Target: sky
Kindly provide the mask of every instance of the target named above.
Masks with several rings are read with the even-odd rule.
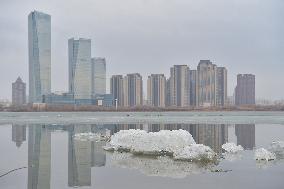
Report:
[[[218,66],[225,66],[228,70],[228,94],[232,96],[236,83],[236,77],[238,73],[251,73],[256,75],[256,97],[263,99],[284,99],[284,42],[284,0],[278,0],[133,0],[20,0],[0,0],[0,99],[11,99],[11,84],[20,76],[28,85],[28,14],[34,9],[51,15],[51,32],[52,54],[51,63],[52,91],[68,91],[68,39],[73,37],[90,38],[92,42],[92,57],[105,57],[107,61],[107,78],[114,74],[141,73],[144,81],[144,93],[145,95],[147,76],[153,73],[163,73],[168,77],[170,73],[170,66],[177,64],[186,64],[192,69],[196,69],[200,59],[209,59]]]

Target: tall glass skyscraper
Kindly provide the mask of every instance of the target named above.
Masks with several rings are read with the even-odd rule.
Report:
[[[100,57],[96,58],[92,58],[92,73],[93,91],[93,96],[102,95],[106,93],[106,62],[105,58],[101,58]]]
[[[51,93],[51,16],[47,14],[35,11],[34,11],[29,14],[28,19],[28,32],[29,54],[29,102],[33,103],[34,102],[42,102],[42,95]]]
[[[69,92],[73,94],[76,101],[80,101],[83,103],[90,103],[92,96],[92,74],[91,51],[91,40],[89,39],[85,39],[81,38],[77,40],[73,39],[69,39],[68,43],[69,57]]]

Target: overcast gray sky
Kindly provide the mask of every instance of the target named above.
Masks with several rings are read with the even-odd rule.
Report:
[[[6,98],[11,99],[11,84],[20,75],[28,84],[28,21],[27,16],[31,11],[36,10],[50,14],[52,19],[52,91],[67,91],[68,85],[68,71],[67,40],[72,37],[92,38],[92,56],[101,56],[107,58],[107,72],[108,78],[113,74],[123,74],[135,72],[141,73],[146,84],[146,77],[152,73],[165,73],[168,77],[170,67],[175,64],[188,64],[191,69],[195,69],[200,59],[209,59],[219,66],[225,66],[228,70],[228,79],[229,95],[232,95],[236,82],[236,74],[241,73],[252,73],[256,75],[256,98],[279,99],[284,98],[284,10],[284,0],[279,0],[0,0],[0,98]]]

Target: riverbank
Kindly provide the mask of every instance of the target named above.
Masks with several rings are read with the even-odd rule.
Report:
[[[46,104],[39,106],[30,105],[20,106],[14,106],[2,108],[1,107],[0,111],[11,112],[193,112],[199,112],[226,111],[284,111],[284,106],[282,105],[260,106],[261,105],[245,106],[236,106],[214,107],[154,107],[148,106],[126,107],[118,107],[117,109],[114,107],[106,107],[90,105],[51,105]]]

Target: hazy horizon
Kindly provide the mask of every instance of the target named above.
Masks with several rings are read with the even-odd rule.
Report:
[[[277,99],[284,99],[284,91],[281,87],[284,79],[282,72],[284,68],[284,29],[283,16],[284,1],[278,0],[265,1],[261,0],[218,0],[214,1],[206,0],[195,1],[189,0],[88,0],[81,1],[75,0],[28,0],[24,2],[20,0],[0,2],[0,39],[2,43],[0,47],[1,66],[0,73],[0,99],[4,98],[11,99],[11,85],[19,75],[28,86],[28,14],[34,10],[40,11],[51,15],[51,40],[52,46],[51,53],[52,91],[68,91],[68,39],[73,37],[90,38],[92,42],[92,57],[105,57],[107,61],[107,78],[114,74],[141,73],[145,87],[147,76],[153,73],[162,73],[169,76],[171,66],[177,64],[187,64],[192,69],[196,69],[200,59],[210,59],[215,65],[227,67],[228,71],[228,95],[232,96],[236,81],[237,73],[251,73],[256,75],[256,98]]]

